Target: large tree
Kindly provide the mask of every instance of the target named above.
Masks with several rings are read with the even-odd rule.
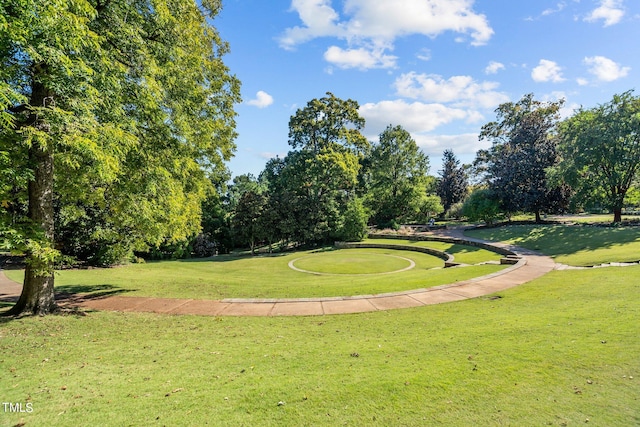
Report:
[[[261,216],[263,215],[267,201],[265,196],[258,192],[250,190],[242,194],[235,208],[232,223],[233,229],[235,233],[240,239],[242,243],[248,243],[250,248],[251,254],[254,255],[256,243],[266,234],[262,228]]]
[[[561,124],[561,140],[560,149],[562,160],[554,174],[562,176],[569,184],[577,189],[579,197],[587,198],[599,193],[604,194],[607,206],[614,212],[614,222],[621,222],[625,197],[637,177],[640,166],[640,97],[634,97],[631,90],[615,96],[611,101],[590,109],[581,109]]]
[[[394,221],[403,221],[423,219],[427,210],[432,210],[437,213],[442,210],[438,202],[435,206],[428,194],[430,180],[428,176],[429,164],[429,159],[419,148],[416,142],[406,130],[400,126],[389,125],[380,135],[379,142],[373,147],[370,158],[370,166],[369,189],[366,202],[373,212],[373,219],[378,225],[385,226]]]
[[[289,120],[289,143],[292,148],[310,151],[316,154],[324,150],[333,150],[338,147],[347,148],[354,152],[366,152],[369,147],[369,143],[359,131],[364,127],[365,121],[358,113],[359,106],[357,102],[351,99],[343,100],[328,91],[325,97],[309,101],[305,107],[298,110]]]
[[[94,238],[104,244],[123,241],[131,251],[183,239],[198,232],[201,203],[207,193],[207,169],[217,169],[232,153],[235,134],[233,104],[239,101],[239,84],[220,59],[228,48],[208,21],[220,8],[219,1],[170,0],[5,0],[0,6],[0,156],[14,172],[1,176],[4,245],[25,251],[27,264],[22,295],[10,313],[47,313],[55,310],[53,265],[58,253],[55,238],[56,205],[59,220],[69,223],[82,219],[97,222]]]
[[[535,213],[537,223],[541,221],[540,212],[558,211],[567,206],[567,191],[562,187],[553,187],[548,184],[546,169],[555,165],[558,161],[556,133],[563,101],[543,102],[535,100],[532,94],[527,94],[515,103],[510,102],[501,104],[496,110],[497,120],[482,126],[480,140],[488,140],[492,142],[492,147],[478,152],[475,164],[485,175],[489,188],[500,197],[501,203],[506,212],[526,211]]]
[[[281,208],[287,208],[285,224],[282,228],[283,237],[294,240],[299,243],[313,243],[329,241],[337,236],[350,202],[355,196],[360,161],[369,149],[369,143],[359,130],[364,126],[364,119],[359,115],[357,102],[349,99],[343,100],[328,92],[325,97],[309,101],[305,107],[296,111],[289,121],[289,143],[293,150],[283,159],[273,159],[267,166],[264,175],[269,187],[269,197],[272,202]]]
[[[448,149],[443,152],[443,168],[439,173],[440,177],[437,183],[437,195],[441,198],[443,207],[445,212],[449,210],[451,206],[464,200],[468,190],[468,177],[463,165],[462,166],[452,150]]]

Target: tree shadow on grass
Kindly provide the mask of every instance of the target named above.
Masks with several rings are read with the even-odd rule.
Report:
[[[640,227],[607,227],[583,225],[513,225],[482,231],[479,237],[490,240],[497,241],[515,240],[513,244],[530,249],[541,251],[548,255],[571,255],[580,251],[611,248],[617,246],[634,243],[640,240]]]
[[[314,254],[319,253],[333,252],[341,249],[333,246],[327,246],[329,247],[325,247],[314,250],[310,253]]]
[[[248,254],[227,254],[203,258],[190,258],[171,260],[183,263],[222,263],[248,259],[275,258],[286,256],[291,254],[293,252],[279,252],[277,253],[262,253],[254,255]],[[161,260],[157,261],[147,261],[147,263],[155,263],[166,262],[169,260]]]
[[[68,308],[86,301],[103,299],[129,292],[135,291],[135,289],[126,289],[116,286],[108,284],[100,284],[96,285],[67,285],[55,287],[55,300],[62,308]],[[2,312],[11,307],[18,301],[18,296],[9,295],[0,297],[0,323],[7,319],[11,321],[12,317],[6,317],[2,316]]]
[[[96,285],[70,285],[56,286],[55,290],[56,300],[66,301],[64,302],[83,301],[97,299],[101,299],[129,292],[135,291],[135,289],[127,289],[108,284],[98,284]]]

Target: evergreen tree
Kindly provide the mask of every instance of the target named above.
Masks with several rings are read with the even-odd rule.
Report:
[[[466,172],[463,166],[461,166],[453,151],[448,149],[443,152],[443,168],[439,173],[440,177],[438,181],[436,193],[441,199],[445,213],[455,204],[463,201],[467,194],[468,188],[468,180]]]

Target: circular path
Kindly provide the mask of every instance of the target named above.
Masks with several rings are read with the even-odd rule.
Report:
[[[539,277],[555,269],[556,265],[552,258],[533,251],[511,245],[464,237],[462,229],[442,230],[431,235],[461,239],[470,242],[484,243],[513,252],[521,257],[518,263],[493,274],[442,286],[384,294],[340,297],[283,299],[239,299],[205,300],[138,297],[75,295],[57,295],[58,302],[62,307],[131,312],[151,312],[171,314],[184,314],[218,316],[300,316],[356,313],[414,307],[463,300],[487,295],[523,284]],[[0,270],[0,301],[16,301],[22,286],[10,280]]]
[[[383,256],[395,258],[402,260],[407,261],[408,266],[401,269],[390,271],[384,271],[373,273],[339,273],[321,272],[308,270],[299,268],[295,266],[295,263],[300,260],[302,260],[309,257],[309,256],[302,257],[289,261],[288,266],[291,269],[299,272],[316,275],[343,276],[373,276],[391,274],[399,273],[413,269],[415,266],[415,262],[411,259],[399,256],[394,255],[382,254],[376,254],[379,256]]]

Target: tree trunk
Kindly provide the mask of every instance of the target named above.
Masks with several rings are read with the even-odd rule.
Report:
[[[613,222],[615,223],[619,223],[622,222],[622,207],[614,207],[613,211],[614,213],[614,218]]]
[[[54,177],[54,161],[53,148],[50,144],[42,145],[36,138],[29,150],[29,161],[33,171],[33,180],[29,182],[28,187],[29,206],[28,216],[34,227],[44,234],[37,240],[43,248],[53,248],[54,235],[53,183]],[[51,313],[57,309],[54,294],[54,285],[53,262],[49,260],[43,260],[37,253],[27,252],[26,267],[23,287],[21,295],[17,303],[8,311],[7,315],[35,314],[40,315]],[[52,103],[52,95],[41,83],[33,81],[30,104],[35,107],[46,107],[47,102]],[[36,112],[30,115],[27,125],[35,127],[42,131],[48,131],[47,124],[42,121]],[[43,70],[35,66],[33,70]]]
[[[535,212],[535,222],[537,223],[541,223],[541,217],[540,212],[541,211],[537,210]]]

